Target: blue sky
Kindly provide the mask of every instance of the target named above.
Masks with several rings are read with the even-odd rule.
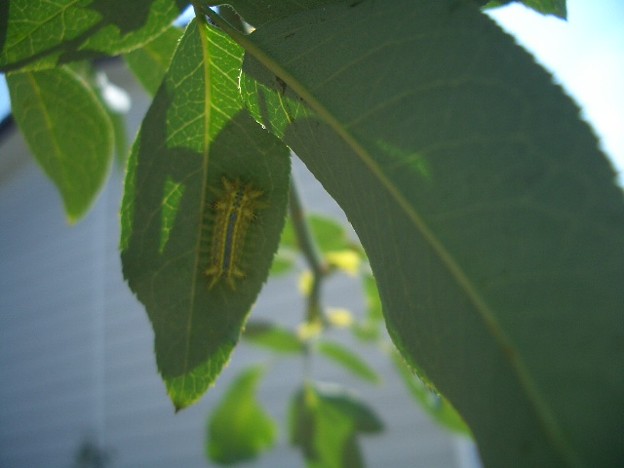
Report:
[[[582,107],[584,117],[592,126],[599,137],[604,150],[611,158],[620,173],[620,181],[624,181],[624,0],[568,0],[568,22],[549,16],[543,16],[517,4],[490,11],[490,15],[522,44],[534,54],[539,62],[554,74],[555,78]],[[8,112],[9,100],[3,76],[0,80],[0,118]]]
[[[624,186],[624,0],[567,0],[568,10],[568,21],[562,21],[552,16],[542,16],[518,4],[495,10],[490,15],[523,45],[533,53],[541,64],[553,73],[556,79],[582,108],[582,116],[589,122],[600,139],[602,148],[612,160],[620,175],[620,184]]]

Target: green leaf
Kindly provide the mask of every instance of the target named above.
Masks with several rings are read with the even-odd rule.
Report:
[[[566,0],[522,0],[522,3],[526,5],[526,6],[544,14],[551,14],[566,20],[567,16]]]
[[[352,247],[352,243],[348,236],[344,227],[333,219],[329,217],[318,214],[310,214],[306,216],[306,221],[310,228],[315,241],[321,251],[325,253],[329,251],[347,249]],[[294,248],[298,248],[298,243],[296,238],[295,231],[290,218],[288,218],[282,237],[282,244],[288,247]]]
[[[363,379],[373,383],[379,383],[380,379],[377,373],[365,362],[352,352],[343,346],[337,343],[328,341],[324,341],[317,344],[318,351],[326,357],[348,370],[355,375]]]
[[[301,342],[298,338],[296,334],[291,331],[276,326],[268,322],[255,320],[247,323],[244,333],[244,338],[253,344],[266,347],[274,351],[282,353],[288,353],[301,354],[304,350]]]
[[[11,73],[6,76],[10,94],[13,114],[34,156],[48,177],[54,182],[62,197],[65,209],[70,223],[75,222],[85,215],[105,182],[113,158],[113,128],[107,113],[93,89],[78,75],[67,67],[53,70],[34,72]]]
[[[125,55],[125,59],[130,69],[144,87],[151,95],[155,94],[167,70],[176,47],[180,39],[182,32],[179,28],[172,26],[160,35],[142,47],[131,52]]]
[[[321,6],[342,1],[344,0],[265,0],[261,1],[253,0],[229,0],[227,3],[232,6],[241,17],[248,23],[256,27],[271,21],[289,16],[299,12],[312,9]],[[217,4],[220,2],[212,2],[211,3]]]
[[[294,268],[297,255],[297,252],[291,249],[283,248],[280,247],[277,252],[273,260],[270,272],[270,276],[280,276],[289,273]]]
[[[375,433],[381,431],[383,427],[382,423],[367,405],[342,389],[336,387],[308,385],[294,395],[290,409],[290,443],[300,447],[309,467],[330,467],[341,468],[346,466],[356,468],[364,465],[357,440],[358,433]]]
[[[324,253],[342,249],[353,249],[353,243],[349,238],[344,227],[332,219],[316,214],[312,214],[305,217],[317,246]],[[272,268],[271,275],[279,275],[291,271],[295,264],[295,260],[300,253],[295,230],[290,217],[288,217],[281,237],[280,248],[276,257]]]
[[[220,464],[228,465],[253,459],[274,445],[276,440],[277,432],[276,424],[256,400],[256,389],[264,373],[264,367],[252,367],[243,372],[231,385],[220,404],[213,412],[208,425],[206,448],[207,455],[211,460]]]
[[[425,372],[471,426],[486,465],[613,465],[624,458],[624,448],[617,437],[624,429],[624,415],[612,409],[620,407],[624,386],[621,322],[624,293],[624,203],[614,173],[576,107],[534,60],[471,2],[403,0],[388,8],[381,2],[369,1],[320,9],[266,25],[247,37],[230,32],[248,51],[242,82],[243,95],[257,119],[285,140],[344,209],[365,248],[378,283],[388,329],[402,354]]]
[[[238,339],[248,313],[266,279],[284,222],[289,182],[289,151],[281,142],[260,127],[241,107],[238,91],[238,78],[242,57],[242,50],[217,29],[193,21],[187,28],[163,82],[144,120],[129,160],[122,211],[122,231],[121,246],[124,275],[133,291],[144,305],[154,328],[157,365],[176,409],[184,408],[198,399],[220,373]],[[230,227],[216,227],[215,209],[217,200],[224,196],[224,179],[253,185],[257,195],[261,192],[254,218],[246,231],[237,230],[236,247],[232,247],[232,237],[226,238],[232,265],[245,275],[230,286],[223,278],[210,287],[211,280],[205,272],[216,260],[211,248],[216,230],[231,233]]]
[[[41,0],[10,0],[5,34],[0,34],[0,70],[6,71],[18,68],[39,69],[54,67],[59,64],[106,55],[116,55],[127,52],[147,43],[168,28],[187,2],[180,0],[129,1],[125,0],[97,0],[90,2],[77,2],[73,0],[56,0],[52,2]]]
[[[551,14],[563,19],[567,19],[567,13],[566,0],[494,0],[489,2],[484,2],[486,8],[491,8],[505,5],[510,3],[513,1],[519,2],[532,9],[543,14]]]
[[[108,114],[113,126],[115,145],[116,164],[123,169],[128,156],[129,148],[127,129],[126,117],[124,113],[115,112],[109,109]]]
[[[105,109],[113,127],[116,161],[121,168],[125,167],[129,149],[127,130],[126,115],[130,107],[130,99],[126,92],[109,81],[105,73],[101,71],[97,71],[92,67],[90,63],[86,62],[88,66],[87,79],[96,92],[101,102]]]
[[[371,341],[379,338],[381,333],[380,326],[383,320],[382,303],[377,289],[377,285],[373,276],[369,274],[362,275],[362,284],[367,306],[366,315],[363,321],[356,323],[353,329],[355,336],[363,340]]]
[[[429,387],[427,383],[413,373],[398,352],[392,352],[392,359],[398,372],[411,395],[432,418],[441,425],[455,432],[466,435],[471,435],[470,431],[461,417],[449,402],[433,388]]]
[[[290,216],[287,216],[284,227],[282,231],[278,250],[272,264],[270,275],[273,276],[278,276],[283,275],[289,272],[294,268],[299,252],[294,237],[294,233],[291,221]]]
[[[95,91],[95,93],[106,112],[111,122],[113,130],[116,161],[120,167],[125,167],[125,163],[127,158],[129,148],[127,136],[125,116],[131,106],[129,97],[125,90],[110,82],[105,72],[96,69],[91,62],[83,61],[72,63],[66,66],[87,83],[88,86]]]
[[[345,228],[339,223],[329,217],[313,214],[307,217],[309,223],[316,242],[321,251],[325,253],[331,251],[349,249],[352,245]]]

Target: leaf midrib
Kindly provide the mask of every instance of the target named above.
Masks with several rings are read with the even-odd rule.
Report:
[[[202,171],[203,177],[201,190],[202,198],[199,205],[199,211],[198,215],[200,219],[198,226],[197,240],[195,248],[195,264],[193,269],[190,293],[190,300],[189,313],[186,328],[186,337],[182,379],[185,387],[187,377],[193,378],[189,376],[189,370],[191,339],[193,320],[195,309],[195,300],[197,297],[197,290],[200,280],[198,277],[200,270],[200,244],[202,240],[202,234],[203,224],[201,221],[201,217],[205,210],[207,183],[207,177],[210,147],[210,136],[211,108],[210,57],[209,47],[207,35],[203,28],[205,25],[201,16],[196,16],[196,22],[195,26],[201,42],[204,79],[204,127],[203,134],[205,139],[202,160]]]

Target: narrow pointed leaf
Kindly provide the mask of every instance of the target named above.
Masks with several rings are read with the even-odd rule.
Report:
[[[260,405],[256,398],[257,387],[264,374],[264,367],[253,367],[242,373],[231,385],[219,405],[212,414],[208,426],[206,453],[210,459],[221,464],[228,465],[254,459],[275,444],[277,433],[277,424]]]
[[[380,379],[378,374],[365,362],[348,349],[337,343],[328,341],[324,341],[318,344],[318,349],[320,353],[337,364],[342,366],[353,374],[367,381],[374,383],[379,383]]]
[[[533,465],[615,465],[624,455],[619,436],[624,430],[624,415],[618,411],[624,389],[621,319],[624,287],[624,203],[612,170],[574,104],[551,81],[550,77],[472,2],[403,0],[388,8],[383,2],[369,1],[319,9],[268,24],[249,36],[235,36],[249,50],[242,83],[244,96],[257,119],[287,142],[344,209],[365,247],[378,283],[388,329],[402,354],[424,372],[460,412],[475,434],[484,461],[488,466]]]
[[[305,351],[302,343],[294,332],[279,327],[267,322],[254,320],[249,322],[245,327],[244,336],[248,341],[256,345],[265,347],[280,353],[301,354]]]
[[[138,1],[116,0],[97,0],[90,2],[77,2],[73,0],[10,0],[8,8],[6,26],[6,31],[0,31],[0,70],[10,70],[18,68],[40,69],[53,67],[57,64],[105,55],[117,55],[134,49],[148,42],[159,35],[168,28],[179,13],[182,6],[188,2],[171,0]]]
[[[268,273],[284,222],[289,178],[288,148],[263,129],[242,109],[238,94],[237,80],[243,53],[231,40],[214,28],[193,21],[186,30],[167,74],[144,120],[129,161],[122,212],[122,232],[121,247],[124,274],[131,288],[145,307],[154,329],[157,366],[174,404],[178,410],[196,401],[220,373],[238,339],[246,317]],[[216,206],[225,195],[224,180],[252,186],[258,203],[245,232],[231,215],[226,220],[228,226],[217,226]],[[214,264],[213,240],[225,233],[226,250],[216,252],[239,274],[231,284],[224,278],[207,277],[206,271]]]
[[[69,221],[73,223],[85,215],[105,182],[113,157],[113,128],[107,113],[95,92],[78,74],[66,67],[53,70],[13,73],[6,75],[11,99],[13,114],[36,160],[60,192]]]

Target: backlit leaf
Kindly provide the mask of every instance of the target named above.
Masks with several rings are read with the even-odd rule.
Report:
[[[155,94],[167,70],[176,47],[180,39],[182,32],[179,28],[172,26],[160,35],[142,47],[126,54],[125,59],[130,69],[139,80],[144,87],[151,95]]]
[[[124,275],[133,291],[145,306],[155,332],[155,349],[158,368],[176,409],[184,408],[198,399],[215,380],[238,340],[247,315],[267,276],[284,221],[289,180],[289,153],[281,142],[261,128],[241,107],[238,92],[238,75],[242,58],[242,50],[215,28],[194,21],[187,28],[162,84],[144,120],[129,161],[122,212],[122,233],[121,246]],[[260,194],[255,216],[242,238],[245,242],[242,249],[232,246],[232,237],[228,237],[231,258],[236,255],[240,259],[231,263],[243,273],[232,286],[222,279],[211,287],[206,271],[213,260],[212,244],[217,232],[230,232],[230,227],[216,228],[215,205],[224,194],[224,179],[252,185]]]
[[[366,250],[380,290],[388,330],[404,356],[418,366],[459,411],[470,426],[488,466],[510,466],[520,460],[527,465],[614,465],[624,457],[624,447],[618,438],[624,429],[624,415],[619,411],[624,385],[621,317],[624,292],[624,205],[614,173],[576,107],[533,60],[471,2],[410,0],[395,1],[392,8],[375,0],[329,6],[270,23],[249,36],[235,36],[248,52],[242,83],[243,94],[257,119],[287,142],[343,208]]]
[[[77,2],[73,0],[11,0],[8,4],[6,31],[0,31],[0,70],[6,71],[18,68],[39,69],[48,68],[67,62],[93,58],[104,55],[116,55],[130,51],[150,41],[167,29],[180,12],[180,8],[189,2],[170,0],[139,1],[117,0],[96,0],[88,2]]]
[[[370,366],[351,351],[338,343],[327,341],[319,342],[317,346],[320,353],[334,362],[340,365],[353,374],[363,379],[373,383],[377,383],[381,380],[378,375]]]
[[[300,447],[309,467],[330,467],[335,468],[350,467],[355,468],[363,466],[362,458],[357,439],[358,433],[375,433],[381,431],[383,427],[382,423],[369,407],[353,395],[338,387],[308,385],[296,393],[291,403],[289,419],[291,444]]]
[[[55,184],[61,195],[69,221],[73,223],[84,216],[104,184],[113,158],[113,129],[109,116],[96,93],[85,80],[69,68],[64,67],[53,70],[12,73],[7,75],[13,114],[34,156],[44,171]]]
[[[211,415],[208,425],[206,452],[210,459],[220,464],[229,465],[253,459],[276,443],[277,427],[273,420],[260,405],[256,398],[256,390],[265,370],[261,367],[253,367],[242,373],[231,385],[219,405]]]

